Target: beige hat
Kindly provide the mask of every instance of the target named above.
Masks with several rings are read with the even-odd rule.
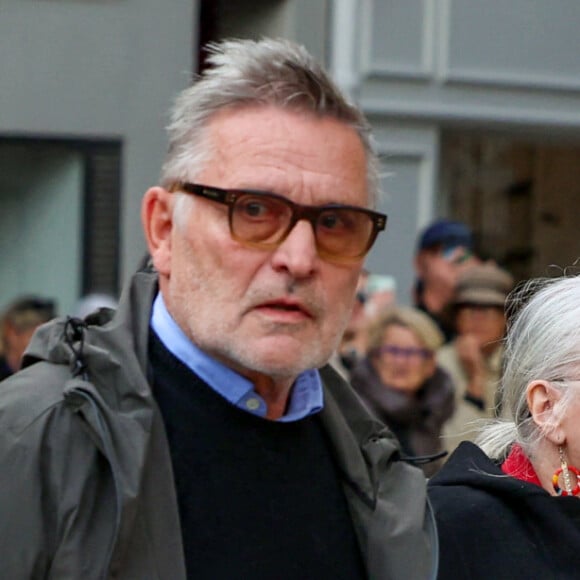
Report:
[[[486,263],[479,265],[473,266],[461,274],[458,280],[454,298],[454,304],[476,304],[496,306],[504,306],[507,296],[513,287],[514,281],[512,276],[505,270],[492,263]]]

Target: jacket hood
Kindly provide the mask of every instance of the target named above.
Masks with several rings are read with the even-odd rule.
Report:
[[[23,358],[23,369],[40,361],[69,366],[73,376],[86,378],[86,372],[91,380],[95,376],[103,377],[103,382],[115,382],[116,393],[122,395],[126,392],[135,393],[135,388],[141,391],[139,380],[129,386],[126,380],[127,373],[115,372],[127,367],[132,371],[129,375],[143,377],[147,371],[147,348],[149,319],[152,301],[157,292],[157,275],[152,272],[141,271],[136,273],[121,297],[118,310],[102,309],[82,320],[69,317],[56,319],[39,327],[33,336]],[[115,374],[123,375],[123,380],[115,381]],[[118,359],[119,353],[123,353],[123,360]]]
[[[27,455],[31,479],[43,476],[45,471],[60,483],[53,486],[53,479],[47,479],[46,495],[59,494],[57,505],[68,512],[63,521],[72,520],[69,546],[90,541],[99,566],[111,572],[98,577],[167,578],[186,579],[175,489],[172,483],[171,459],[162,421],[147,380],[147,350],[151,305],[157,290],[157,275],[152,272],[141,271],[134,275],[122,296],[117,311],[102,311],[83,320],[58,319],[40,328],[34,336],[23,360],[25,368],[6,381],[0,408],[3,427],[14,439],[27,442],[28,446],[14,445],[21,455]],[[105,499],[102,506],[81,510],[79,497],[91,504],[92,492]],[[72,468],[66,450],[71,446],[81,449]],[[60,563],[76,558],[74,549],[64,549]],[[143,562],[155,562],[154,570],[143,573]],[[147,529],[143,521],[149,517],[155,525]],[[130,574],[119,573],[128,566],[134,571]],[[73,427],[82,433],[84,437],[75,437]],[[63,577],[63,568],[57,568],[57,577]],[[96,449],[100,457],[99,463],[94,463]],[[61,501],[60,492],[72,502]],[[87,517],[81,528],[73,527]],[[45,488],[34,495],[44,497]],[[82,577],[71,573],[65,577]],[[47,501],[48,510],[54,505]]]

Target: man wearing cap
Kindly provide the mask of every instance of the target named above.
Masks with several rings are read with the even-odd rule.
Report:
[[[503,346],[501,340],[504,336],[506,325],[504,307],[507,296],[513,285],[513,278],[508,272],[492,263],[486,263],[473,267],[459,276],[453,300],[453,308],[455,327],[457,335],[453,341],[440,349],[437,357],[440,366],[449,372],[454,382],[456,393],[456,411],[444,429],[444,444],[450,453],[462,440],[473,440],[475,433],[475,426],[471,423],[476,419],[492,417],[496,414],[496,394],[502,366]]]
[[[443,332],[446,342],[450,341],[454,335],[453,324],[448,312],[448,307],[453,297],[458,275],[478,262],[477,258],[472,254],[473,244],[471,230],[463,222],[442,219],[434,222],[425,229],[419,237],[414,263],[417,278],[414,291],[414,300],[416,306],[430,316]]]

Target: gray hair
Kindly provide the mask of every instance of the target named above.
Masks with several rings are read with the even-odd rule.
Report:
[[[570,382],[580,379],[580,278],[576,276],[566,276],[558,278],[547,278],[531,280],[513,292],[509,299],[508,316],[511,312],[506,339],[505,363],[501,384],[502,418],[490,422],[481,432],[476,441],[487,455],[498,461],[505,457],[513,443],[518,443],[529,457],[533,456],[542,434],[533,420],[527,404],[527,385],[534,380],[547,380],[563,394],[554,408],[555,420],[565,413],[575,390],[569,388]]]
[[[175,181],[192,181],[211,155],[208,141],[205,137],[208,125],[214,115],[222,110],[248,106],[273,106],[299,112],[309,112],[315,115],[334,118],[353,128],[357,132],[366,151],[368,188],[372,204],[376,203],[378,187],[378,158],[373,149],[370,126],[359,108],[350,103],[317,61],[301,46],[286,40],[263,39],[258,41],[248,40],[230,40],[208,45],[208,66],[193,85],[183,91],[176,100],[168,127],[169,147],[162,171],[161,184],[168,189]]]

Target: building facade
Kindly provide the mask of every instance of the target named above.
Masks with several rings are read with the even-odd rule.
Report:
[[[519,279],[572,265],[580,253],[574,214],[580,202],[580,41],[580,2],[571,0],[291,0],[0,0],[0,234],[4,280],[0,294],[0,304],[25,291],[58,297],[62,313],[70,311],[81,294],[93,291],[115,292],[136,267],[144,251],[139,214],[141,194],[157,180],[165,148],[166,112],[175,94],[190,82],[192,73],[204,63],[200,44],[224,37],[280,36],[298,40],[326,64],[336,79],[365,110],[374,127],[383,168],[381,209],[390,215],[389,225],[367,260],[370,270],[395,277],[399,302],[408,302],[413,281],[413,252],[418,231],[438,215],[463,219],[474,228],[480,252],[509,268]]]
[[[384,167],[384,209],[394,216],[369,261],[370,268],[395,274],[398,284],[398,299],[408,301],[412,280],[411,263],[417,231],[436,216],[451,216],[468,222],[474,230],[480,252],[507,267],[520,279],[571,266],[580,255],[575,216],[580,204],[580,47],[580,4],[574,0],[485,0],[337,0],[332,44],[341,43],[340,56],[334,62],[335,72],[367,112],[375,128]]]
[[[57,298],[60,313],[70,313],[81,295],[95,291],[115,293],[127,272],[135,269],[145,250],[140,226],[140,199],[145,189],[156,182],[165,147],[165,112],[174,95],[192,79],[197,32],[197,15],[194,3],[188,0],[0,0],[0,265],[4,282],[0,286],[0,306],[21,293],[35,293]]]

